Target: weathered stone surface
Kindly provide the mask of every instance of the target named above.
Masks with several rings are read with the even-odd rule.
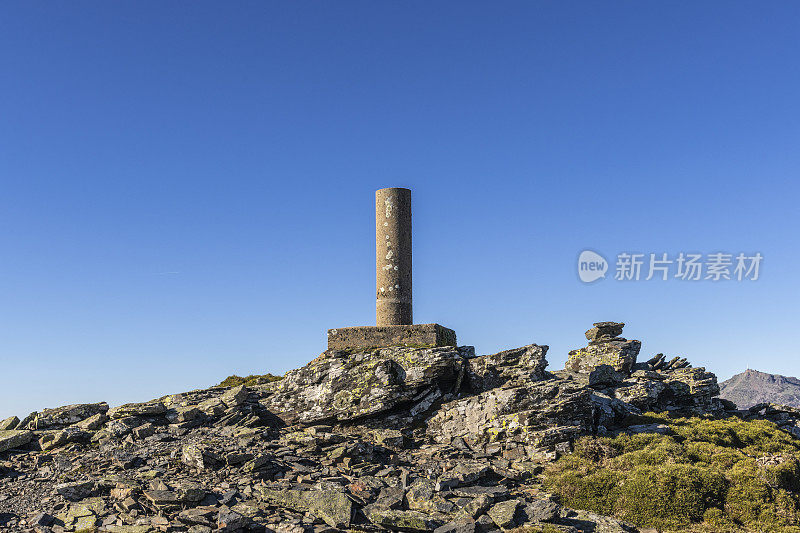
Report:
[[[641,347],[641,341],[620,339],[596,342],[590,342],[587,347],[570,351],[565,368],[571,371],[588,373],[602,365],[610,365],[617,371],[629,374],[636,362],[637,356]]]
[[[682,368],[672,371],[667,374],[664,382],[669,389],[672,397],[679,400],[690,400],[697,406],[708,406],[711,402],[713,397],[718,396],[720,391],[716,376],[712,373],[707,371],[702,367],[690,367],[688,368]]]
[[[590,341],[597,341],[610,339],[620,336],[625,325],[624,323],[610,322],[599,322],[593,324],[593,327],[586,331],[585,334],[586,338]]]
[[[328,350],[349,350],[370,349],[379,347],[402,346],[418,347],[423,346],[435,347],[440,346],[456,346],[457,342],[456,335],[454,331],[438,324],[415,324],[413,325],[394,325],[349,327],[332,329],[328,331]]]
[[[352,502],[341,492],[329,490],[277,490],[266,487],[259,487],[259,493],[264,500],[290,508],[302,511],[307,511],[324,520],[330,527],[346,527],[351,521],[353,510]]]
[[[658,404],[659,398],[666,387],[661,381],[644,381],[619,387],[614,390],[614,396],[619,399],[632,405],[643,411],[653,410]]]
[[[33,432],[24,430],[0,430],[0,453],[26,445],[34,439],[35,435]]]
[[[509,500],[504,502],[498,503],[491,507],[487,513],[497,526],[501,528],[510,528],[516,525],[516,519],[517,511],[520,505],[520,500]]]
[[[375,525],[384,527],[390,530],[409,531],[431,531],[443,525],[443,520],[417,511],[409,510],[408,511],[387,509],[370,509],[367,513],[368,520]]]
[[[98,429],[104,425],[108,420],[108,416],[104,413],[97,413],[75,424],[75,428],[76,427],[82,430],[89,431],[93,431]]]
[[[552,522],[560,516],[561,506],[553,501],[548,499],[538,499],[526,505],[523,511],[526,522]]]
[[[132,403],[123,405],[110,409],[107,414],[112,419],[119,419],[134,416],[145,417],[162,415],[166,412],[166,408],[161,402]]]
[[[402,348],[396,347],[349,355],[339,352],[327,352],[304,367],[287,373],[273,394],[263,402],[266,407],[276,413],[287,423],[316,423],[332,420],[345,421],[377,415],[401,405],[406,405],[413,411],[415,405],[433,401],[453,392],[459,387],[464,371],[464,360],[458,349],[446,347],[430,348]]]
[[[493,442],[503,440],[523,443],[544,448],[553,446],[559,442],[568,441],[577,434],[590,432],[592,425],[592,406],[590,390],[570,380],[564,379],[550,379],[541,381],[531,382],[526,386],[495,389],[473,396],[443,404],[438,411],[428,422],[428,435],[436,441],[448,443],[458,436],[471,443]]]
[[[52,433],[45,435],[40,440],[40,447],[44,450],[48,450],[60,447],[70,443],[83,442],[90,442],[91,434],[77,427],[73,426],[74,427],[68,427],[54,434]]]
[[[9,430],[13,430],[19,425],[20,421],[18,417],[12,416],[0,422],[0,431]]]
[[[96,484],[93,480],[86,481],[70,482],[59,484],[54,487],[55,492],[68,500],[77,501],[86,498],[95,490]]]
[[[243,385],[235,387],[223,394],[220,399],[227,407],[234,407],[243,404],[247,398],[249,393],[248,389]]]
[[[476,530],[476,525],[474,520],[468,520],[463,518],[456,521],[450,522],[434,530],[434,533],[474,533]]]
[[[504,351],[491,355],[485,355],[468,359],[468,369],[469,383],[472,391],[480,392],[506,385],[510,386],[514,384],[518,385],[526,382],[544,379],[547,362],[545,356],[549,347],[533,344],[518,348]]]
[[[625,374],[616,371],[612,365],[602,364],[597,366],[589,372],[589,380],[588,385],[593,388],[604,388],[619,384],[625,380]]]
[[[40,430],[45,429],[60,428],[77,423],[97,414],[107,412],[109,408],[107,403],[102,402],[91,404],[77,404],[51,409],[46,409],[38,413],[30,425],[30,429],[36,429]]]
[[[372,434],[378,444],[384,446],[391,448],[402,448],[405,444],[406,438],[400,430],[392,429],[380,429],[372,431]]]
[[[412,484],[408,489],[406,493],[406,498],[409,509],[432,513],[448,513],[454,510],[455,505],[438,495],[437,486],[435,481],[428,479],[419,479]]]

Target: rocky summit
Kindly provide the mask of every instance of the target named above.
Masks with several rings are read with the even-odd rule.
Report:
[[[720,396],[734,402],[741,408],[748,408],[761,403],[776,403],[800,409],[800,379],[781,375],[762,372],[748,368],[746,371],[733,376],[720,384],[721,391]]]
[[[624,323],[602,322],[585,332],[589,345],[571,352],[565,370],[547,371],[547,346],[534,344],[479,357],[471,347],[393,347],[347,351],[330,350],[276,381],[252,379],[245,384],[209,388],[111,408],[106,403],[71,405],[0,421],[0,527],[11,531],[148,533],[160,531],[233,532],[435,531],[439,533],[465,533],[512,530],[553,531],[635,532],[638,527],[615,518],[568,507],[542,487],[542,471],[561,457],[570,455],[578,438],[668,433],[664,423],[641,424],[640,415],[648,411],[679,416],[773,418],[789,434],[799,433],[800,411],[765,405],[744,412],[720,398],[716,376],[701,367],[693,367],[683,358],[658,354],[638,362],[642,343],[620,337]]]

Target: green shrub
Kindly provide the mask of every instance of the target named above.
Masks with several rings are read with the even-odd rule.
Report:
[[[241,377],[237,375],[231,375],[221,382],[217,387],[232,387],[242,385],[247,385],[249,386],[267,383],[275,381],[281,380],[283,376],[276,376],[269,373],[264,375],[250,375],[245,377]]]
[[[800,533],[800,442],[767,421],[745,421],[734,417],[716,420],[705,418],[671,418],[666,415],[647,414],[649,422],[667,423],[672,431],[671,435],[650,434],[622,435],[612,438],[586,437],[576,442],[573,454],[562,457],[545,470],[544,487],[558,496],[564,505],[621,518],[642,527],[654,527],[679,531],[744,531]]]

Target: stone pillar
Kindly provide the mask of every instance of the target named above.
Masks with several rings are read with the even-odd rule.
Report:
[[[407,325],[413,324],[412,309],[412,244],[411,221],[411,190],[403,188],[387,188],[376,191],[376,326]]]

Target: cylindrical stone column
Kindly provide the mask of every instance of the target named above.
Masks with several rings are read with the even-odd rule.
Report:
[[[387,188],[376,191],[376,326],[397,325],[409,325],[413,323],[412,310],[412,243],[411,220],[411,190],[403,188]]]

